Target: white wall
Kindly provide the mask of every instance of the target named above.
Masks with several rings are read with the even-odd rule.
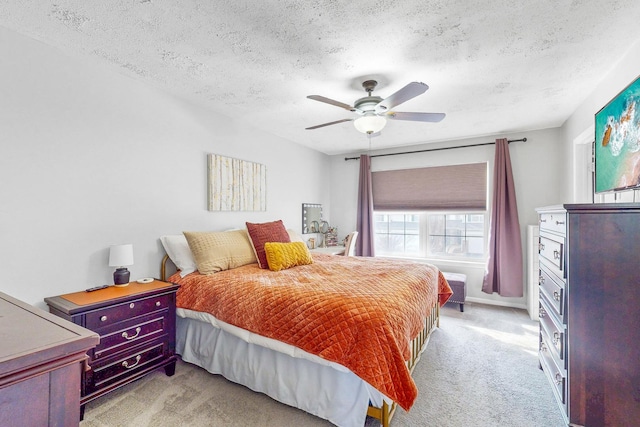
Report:
[[[108,266],[108,247],[113,244],[133,243],[135,264],[129,268],[133,278],[158,275],[163,252],[158,237],[165,234],[178,234],[185,230],[220,230],[232,227],[243,227],[245,221],[259,222],[282,219],[288,227],[301,230],[301,203],[306,202],[323,203],[329,220],[329,189],[324,180],[330,164],[329,157],[276,137],[253,130],[230,118],[218,116],[204,108],[176,98],[118,73],[110,67],[86,62],[0,27],[0,242],[0,290],[26,302],[44,308],[43,298],[112,282],[112,268]],[[217,153],[267,165],[267,212],[213,212],[206,211],[206,153]]]
[[[510,152],[516,190],[516,194],[523,246],[523,264],[526,259],[526,225],[537,224],[536,207],[560,203],[562,199],[560,182],[566,160],[563,156],[561,135],[558,128],[538,131],[530,131],[515,135],[500,135],[418,146],[400,148],[389,152],[410,151],[443,147],[447,146],[481,144],[493,141],[497,138],[506,137],[513,139],[527,138],[527,142],[515,142],[510,144]],[[353,157],[360,154],[344,156],[333,156],[331,166],[331,187],[340,191],[331,191],[331,211],[332,225],[338,226],[339,235],[343,236],[356,227],[356,220],[359,162],[355,160],[344,161],[345,157]],[[489,179],[493,182],[494,145],[463,148],[414,154],[372,158],[372,171],[482,162],[489,162]],[[464,273],[468,276],[467,290],[469,300],[497,304],[526,307],[526,298],[503,298],[496,294],[489,295],[481,291],[485,267],[483,263],[468,263],[428,260],[443,270]],[[383,152],[371,151],[372,156]]]
[[[585,99],[567,121],[563,124],[562,129],[563,148],[566,156],[571,156],[574,148],[574,140],[587,130],[594,127],[594,115],[623,89],[637,78],[640,73],[640,40],[635,43],[630,46],[626,55],[615,64],[611,64],[611,69],[607,75],[603,76],[601,83],[594,88],[588,88],[585,92]],[[575,171],[575,166],[571,162],[563,172],[564,176],[563,199],[567,201],[574,201],[573,189],[571,184]],[[613,202],[613,195],[609,194],[603,201]],[[629,190],[624,196],[625,201],[632,195]]]

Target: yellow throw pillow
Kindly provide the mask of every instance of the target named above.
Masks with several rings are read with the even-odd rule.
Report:
[[[219,271],[226,270],[257,262],[253,248],[245,230],[231,230],[233,231],[215,232],[183,232],[187,240],[190,249],[193,254],[199,272],[206,275],[215,273]]]
[[[313,262],[309,250],[304,242],[292,242],[288,243],[270,242],[265,242],[264,248],[269,269],[273,271],[278,271],[296,266],[310,264]]]

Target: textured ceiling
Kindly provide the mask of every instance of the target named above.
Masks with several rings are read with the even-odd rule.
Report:
[[[214,111],[232,117],[240,117],[260,129],[329,154],[358,151],[369,147],[367,137],[355,130],[351,121],[308,131],[306,127],[355,116],[342,108],[307,99],[306,95],[320,95],[349,104],[366,95],[360,84],[370,77],[380,82],[373,95],[385,97],[414,80],[429,84],[429,91],[396,107],[396,111],[443,112],[448,116],[440,123],[390,121],[380,135],[370,140],[373,149],[504,133],[514,137],[526,136],[523,131],[560,126],[640,36],[640,4],[635,0],[606,1],[518,0],[433,1],[429,0],[310,1],[240,0],[123,0],[101,1],[73,0],[5,0],[0,3],[0,24],[71,54],[90,58],[169,92],[205,104]]]

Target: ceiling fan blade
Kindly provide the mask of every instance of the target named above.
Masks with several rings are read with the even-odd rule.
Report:
[[[382,116],[395,120],[419,121],[426,122],[439,122],[445,118],[446,114],[442,113],[432,113],[410,112],[390,112]]]
[[[375,106],[376,113],[380,114],[390,110],[396,106],[409,100],[425,92],[429,87],[425,83],[419,82],[411,82],[401,89],[384,99]]]
[[[323,127],[340,123],[345,122],[351,121],[354,119],[341,119],[343,120],[339,120],[322,124],[306,128],[304,129],[308,130],[311,130]]]
[[[350,106],[350,105],[321,96],[317,95],[308,95],[307,98],[339,107],[345,109],[349,111],[355,111],[354,107]]]

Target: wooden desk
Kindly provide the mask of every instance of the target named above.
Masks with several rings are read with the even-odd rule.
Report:
[[[80,400],[81,376],[86,366],[86,352],[98,344],[99,336],[93,332],[4,294],[0,292],[0,335],[2,344],[0,350],[0,425],[4,427],[17,426],[78,426],[80,418]]]

